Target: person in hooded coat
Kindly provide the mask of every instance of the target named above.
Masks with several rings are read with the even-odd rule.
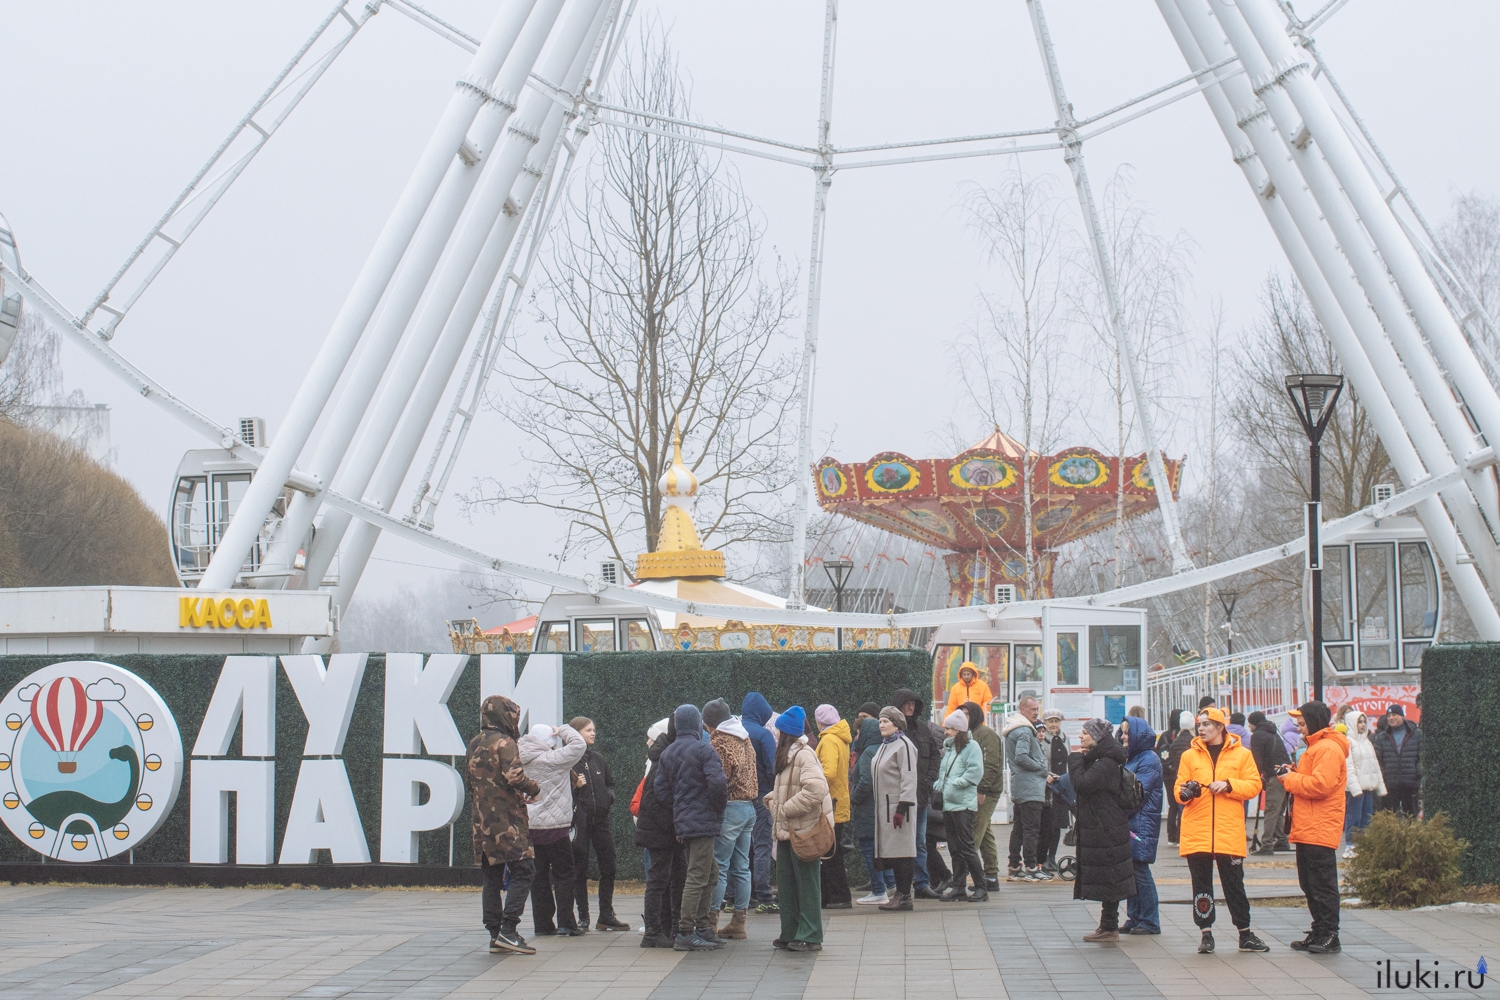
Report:
[[[1295,799],[1290,840],[1296,849],[1299,884],[1307,900],[1312,926],[1304,940],[1290,944],[1292,949],[1317,954],[1338,953],[1341,949],[1339,938],[1339,895],[1337,869],[1337,849],[1344,823],[1346,768],[1349,740],[1329,727],[1330,711],[1321,701],[1309,701],[1290,713],[1308,747],[1293,771],[1284,765],[1283,782]]]
[[[980,677],[977,665],[966,660],[960,667],[958,681],[950,688],[946,706],[945,717],[961,707],[966,702],[973,702],[987,709],[993,701],[993,694],[987,682]]]
[[[870,893],[855,902],[865,905],[879,905],[887,902],[887,890],[894,887],[894,875],[875,861],[875,807],[872,769],[874,760],[881,744],[880,726],[877,717],[866,717],[860,721],[860,734],[854,745],[857,756],[851,793],[851,827],[870,879]]]
[[[1004,758],[1002,741],[997,733],[984,724],[985,712],[981,706],[973,702],[967,702],[959,707],[969,717],[969,735],[979,746],[983,762],[983,775],[978,787],[978,802],[972,836],[981,856],[984,870],[986,890],[998,889],[998,849],[992,826],[993,812],[1004,789]],[[1045,842],[1047,830],[1043,824],[1042,837]]]
[[[539,723],[518,741],[520,761],[540,786],[540,795],[528,807],[531,840],[536,852],[536,874],[531,893],[534,932],[539,936],[578,936],[587,932],[578,924],[574,903],[573,846],[569,838],[573,819],[572,769],[584,756],[588,746],[580,733],[568,724],[553,728]]]
[[[483,886],[481,897],[483,923],[491,938],[490,951],[534,954],[536,950],[517,931],[534,875],[534,849],[530,841],[527,803],[541,792],[539,784],[525,775],[518,751],[520,708],[513,700],[496,695],[486,698],[481,707],[481,731],[468,743],[466,765],[472,804],[472,836],[476,862],[482,870]],[[507,869],[509,873],[508,895],[502,908],[501,893]]]
[[[678,951],[700,951],[723,947],[709,924],[710,901],[719,876],[714,851],[727,802],[727,780],[718,755],[703,729],[702,715],[694,705],[683,704],[674,711],[677,737],[662,755],[652,777],[658,800],[672,804],[674,832],[686,849],[686,872],[674,949]]]
[[[1035,729],[1039,713],[1039,702],[1034,696],[1026,695],[1018,702],[1018,710],[1007,717],[1001,726],[1005,757],[1010,770],[1010,793],[1014,816],[1009,845],[1008,880],[1031,882],[1051,881],[1052,875],[1041,868],[1038,856],[1041,814],[1046,797],[1049,762]]]
[[[881,740],[871,767],[874,808],[874,846],[876,866],[894,870],[895,892],[888,890],[888,899],[879,909],[886,911],[912,911],[914,867],[920,839],[915,820],[920,783],[919,753],[904,731],[908,718],[899,708],[888,706],[881,710],[878,722]]]
[[[647,753],[648,772],[641,786],[634,842],[648,851],[648,860],[643,917],[646,931],[641,943],[642,948],[674,948],[686,868],[685,848],[677,839],[673,823],[672,803],[657,798],[653,773],[666,749],[676,740],[675,715],[665,720],[666,728],[655,739]]]
[[[988,899],[981,856],[973,841],[974,817],[978,804],[978,787],[983,777],[984,763],[982,751],[968,733],[969,715],[956,709],[945,720],[946,740],[934,792],[943,805],[946,838],[953,861],[953,880],[940,897],[945,901],[983,902]],[[966,882],[971,876],[975,888],[972,894],[966,894]]]
[[[1274,724],[1266,718],[1263,712],[1257,711],[1250,714],[1251,735],[1248,744],[1262,778],[1265,804],[1260,836],[1261,844],[1253,853],[1260,855],[1272,855],[1278,850],[1291,850],[1284,829],[1289,798],[1277,772],[1280,764],[1290,764],[1290,758]]]
[[[1127,904],[1127,920],[1119,929],[1121,933],[1144,935],[1161,933],[1158,895],[1151,868],[1156,859],[1164,792],[1161,760],[1156,750],[1156,734],[1143,718],[1127,717],[1121,725],[1121,741],[1127,756],[1126,769],[1135,775],[1141,783],[1144,793],[1141,807],[1130,814],[1131,855],[1134,869],[1136,891]]]
[[[823,770],[834,804],[835,838],[834,854],[820,868],[822,908],[847,909],[853,905],[845,860],[844,841],[850,816],[849,785],[849,758],[852,739],[848,723],[839,716],[836,708],[830,704],[822,704],[815,709],[814,719],[819,731],[814,748]]]
[[[906,722],[904,733],[918,754],[918,780],[916,818],[916,853],[913,871],[913,897],[924,899],[938,899],[939,895],[930,885],[930,875],[927,865],[928,853],[928,831],[931,825],[928,809],[945,736],[942,730],[929,720],[926,701],[915,690],[902,688],[895,691],[894,706],[904,715]]]
[[[1352,856],[1356,831],[1363,830],[1372,820],[1377,800],[1388,793],[1370,735],[1368,719],[1364,713],[1352,711],[1344,716],[1347,728],[1345,735],[1350,744],[1346,765],[1346,811],[1343,835],[1345,844],[1344,857]]]
[[[757,691],[745,694],[741,708],[741,721],[755,749],[758,789],[754,804],[756,819],[752,837],[752,902],[760,913],[778,912],[772,888],[772,867],[771,852],[772,838],[771,817],[764,804],[764,796],[770,792],[773,782],[777,738],[767,727],[774,712],[768,700]]]
[[[1082,939],[1087,942],[1119,941],[1119,901],[1128,899],[1135,894],[1135,872],[1132,860],[1130,820],[1121,797],[1123,767],[1127,761],[1126,753],[1115,738],[1110,724],[1100,718],[1086,721],[1079,739],[1084,750],[1070,754],[1069,777],[1076,796],[1077,876],[1074,885],[1074,898],[1102,902],[1099,927]]]

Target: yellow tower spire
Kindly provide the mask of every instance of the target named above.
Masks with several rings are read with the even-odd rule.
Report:
[[[723,554],[716,550],[704,550],[691,516],[691,506],[698,489],[698,480],[682,459],[680,427],[674,420],[673,445],[673,461],[659,482],[664,506],[656,550],[638,555],[636,575],[637,579],[661,579],[726,576]]]

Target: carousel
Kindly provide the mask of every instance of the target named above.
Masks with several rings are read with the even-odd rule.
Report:
[[[1051,456],[1029,451],[997,428],[991,436],[952,458],[913,459],[896,452],[884,452],[863,463],[846,464],[825,457],[816,470],[818,500],[823,509],[948,552],[944,558],[949,584],[949,607],[1051,598],[1055,549],[1158,508],[1146,454],[1114,459],[1088,447],[1067,448]],[[1180,487],[1182,459],[1166,462],[1174,496]],[[1036,573],[1028,586],[1028,551]],[[1031,483],[1028,491],[1023,480],[1029,466]]]

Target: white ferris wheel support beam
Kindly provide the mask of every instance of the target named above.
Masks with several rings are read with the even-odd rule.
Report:
[[[1244,93],[1245,79],[1226,83],[1237,98],[1240,121],[1276,181],[1278,171],[1289,155],[1296,173],[1279,179],[1299,226],[1314,227],[1319,214],[1333,231],[1339,256],[1319,261],[1325,276],[1335,288],[1350,290],[1341,303],[1366,352],[1377,362],[1387,388],[1411,379],[1418,399],[1398,397],[1395,401],[1427,467],[1440,469],[1455,461],[1465,468],[1470,497],[1456,491],[1447,499],[1469,552],[1491,584],[1500,584],[1500,551],[1488,522],[1496,508],[1494,478],[1472,470],[1481,449],[1436,360],[1432,357],[1388,273],[1326,160],[1303,132],[1295,109],[1279,87],[1264,82],[1251,94]],[[1274,72],[1238,12],[1240,7],[1209,0],[1218,22],[1253,81],[1270,81]],[[1422,404],[1436,425],[1442,442],[1430,442],[1417,404]],[[1354,295],[1348,280],[1355,281],[1364,295]],[[1304,181],[1314,205],[1302,195]],[[1326,245],[1326,241],[1310,236],[1312,243]]]
[[[1143,395],[1137,359],[1123,320],[1109,247],[1092,194],[1072,105],[1067,98],[1055,52],[1039,0],[1026,0],[1057,115],[1057,133],[1065,148],[1064,158],[1071,171],[1106,305],[1106,318],[1114,336],[1145,443],[1148,461],[1175,573],[1191,571],[1193,564],[1181,534],[1177,505],[1156,435],[1149,400]]]
[[[497,142],[514,115],[521,88],[552,31],[565,0],[536,0],[530,15],[466,133],[395,278],[385,293],[383,306],[363,338],[361,354],[332,411],[318,443],[312,465],[320,479],[330,484],[347,459],[350,446],[384,379],[378,411],[384,406],[403,404],[410,389],[404,382],[417,378],[424,355],[417,355],[415,371],[390,364],[450,240],[456,245],[449,253],[458,253],[463,238],[453,235],[482,177],[496,177],[491,167]],[[294,497],[264,562],[269,587],[282,584],[321,504],[316,496]]]
[[[814,199],[808,277],[808,294],[802,357],[798,380],[799,416],[797,461],[794,468],[796,488],[792,538],[789,555],[788,605],[797,608],[804,607],[806,582],[806,542],[812,479],[812,433],[815,397],[815,375],[825,243],[827,201],[834,171],[832,160],[834,150],[830,140],[838,9],[838,0],[827,0],[826,7],[819,110],[817,163],[814,167]]]
[[[1500,395],[1485,376],[1483,369],[1417,253],[1314,79],[1308,61],[1297,53],[1270,0],[1237,0],[1236,8],[1270,65],[1271,75],[1260,84],[1267,95],[1284,93],[1301,118],[1297,126],[1310,134],[1353,205],[1432,348],[1484,434],[1490,440],[1500,442]],[[1288,128],[1272,101],[1267,104],[1283,130]],[[1495,518],[1496,512],[1492,507],[1485,512]]]
[[[1454,482],[1445,490],[1455,501],[1473,504],[1413,384],[1378,327],[1357,284],[1340,258],[1336,241],[1277,138],[1242,76],[1205,89],[1204,96],[1234,156],[1336,351],[1402,482],[1411,485],[1427,477],[1427,467],[1454,472]],[[1458,592],[1482,632],[1500,629],[1500,619],[1473,566],[1463,561],[1459,540],[1448,513],[1435,497],[1416,503],[1417,512]],[[1230,49],[1202,0],[1157,0],[1157,5],[1190,67],[1201,67]],[[1362,341],[1374,336],[1375,350],[1367,353]],[[1356,326],[1365,326],[1365,337],[1356,332]]]
[[[342,491],[389,511],[426,433],[489,292],[517,234],[522,215],[530,203],[575,111],[557,105],[544,95],[529,94],[493,170],[498,176],[475,201],[460,242],[449,257],[399,364],[410,364],[410,376],[402,381],[408,400],[398,400],[393,392],[382,399],[340,484]],[[582,88],[621,0],[588,0],[575,9],[580,16],[561,25],[543,73],[560,82],[571,93]],[[379,528],[364,521],[356,526],[344,547],[334,604],[347,608],[380,534]],[[346,512],[335,512],[325,518],[308,565],[308,581],[318,581],[350,526]],[[542,124],[536,133],[520,127],[529,121]]]
[[[600,103],[584,94],[582,118],[573,129],[572,139],[565,139],[560,131],[541,175],[523,176],[522,185],[533,182],[539,197],[512,195],[512,200],[527,206],[519,237],[513,242],[500,284],[493,291],[492,302],[422,476],[414,491],[408,520],[429,531],[434,527],[437,509],[443,499],[501,351],[515,322],[534,266],[555,213],[564,196],[576,157],[595,123]],[[597,97],[617,57],[638,0],[630,0],[622,15],[612,15],[611,39],[595,77],[585,90]],[[446,448],[448,457],[436,484],[432,480]],[[506,290],[512,291],[506,306]]]
[[[419,226],[479,111],[489,103],[489,88],[522,31],[535,0],[507,0],[501,4],[487,34],[468,67],[333,324],[318,351],[274,439],[199,583],[204,589],[229,590],[320,417]]]

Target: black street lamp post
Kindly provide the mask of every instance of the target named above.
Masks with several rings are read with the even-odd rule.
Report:
[[[1225,628],[1227,633],[1227,639],[1226,654],[1232,654],[1235,633],[1233,629],[1233,615],[1239,594],[1236,590],[1220,590],[1217,595],[1226,616]]]
[[[834,589],[834,612],[843,612],[843,594],[845,585],[853,567],[852,561],[844,556],[839,558],[824,561],[824,569]],[[837,634],[838,640],[837,644],[838,648],[842,649],[842,628],[837,628]]]
[[[1312,662],[1313,699],[1323,700],[1322,555],[1320,534],[1321,516],[1320,442],[1333,413],[1335,405],[1344,385],[1344,376],[1331,374],[1298,374],[1286,376],[1285,384],[1296,413],[1309,441],[1310,472],[1310,497],[1306,513],[1306,533],[1307,537],[1306,566],[1311,576],[1311,642],[1310,655]]]

